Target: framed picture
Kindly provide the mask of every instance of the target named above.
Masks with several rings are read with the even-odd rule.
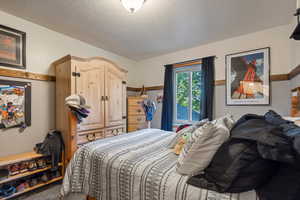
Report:
[[[229,105],[270,105],[270,48],[259,49],[250,51],[227,55],[226,58],[226,104]]]
[[[31,83],[5,80],[0,80],[0,128],[5,128],[22,127],[31,125]]]
[[[17,30],[1,25],[0,26],[0,66],[12,67],[14,68],[25,69],[26,67],[26,33]]]

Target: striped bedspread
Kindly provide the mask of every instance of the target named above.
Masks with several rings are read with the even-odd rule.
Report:
[[[187,177],[179,175],[175,170],[177,160],[177,156],[166,146],[173,136],[174,138],[174,133],[155,129],[147,129],[116,137],[103,139],[86,145],[79,149],[75,154],[67,169],[63,183],[61,193],[65,196],[70,193],[84,193],[100,200],[256,200],[256,196],[254,192],[250,192],[241,194],[221,194],[194,187],[186,184]]]

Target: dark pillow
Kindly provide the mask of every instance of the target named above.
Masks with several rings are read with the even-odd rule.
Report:
[[[278,164],[272,161],[262,159],[259,154],[257,150],[257,146],[256,142],[238,139],[231,138],[221,146],[215,155],[213,159],[208,168],[205,169],[203,174],[198,175],[190,178],[187,183],[198,187],[223,193],[239,193],[249,191],[258,188],[266,183],[277,169]]]
[[[299,200],[300,196],[300,170],[293,167],[287,164],[282,164],[279,169],[277,173],[269,180],[269,182],[256,190],[260,200]]]

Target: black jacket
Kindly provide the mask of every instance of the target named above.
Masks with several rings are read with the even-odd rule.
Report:
[[[54,170],[58,169],[58,165],[61,160],[61,158],[64,147],[63,138],[62,140],[61,132],[55,130],[49,132],[43,142],[44,143],[40,143],[36,144],[36,146],[35,151],[40,154],[42,154],[46,156],[51,156],[52,166],[52,170]]]
[[[291,189],[287,191],[278,190],[286,196],[285,200],[296,200],[294,195],[288,198],[288,194],[295,193],[289,191],[297,191],[299,183],[294,181],[300,179],[295,171],[299,165],[299,155],[295,147],[299,147],[299,141],[297,131],[292,131],[294,136],[288,135],[287,130],[291,133],[292,127],[299,128],[290,122],[283,123],[284,121],[280,120],[275,112],[271,111],[264,116],[252,115],[246,115],[239,119],[232,129],[230,139],[222,145],[215,155],[211,163],[208,168],[204,170],[204,173],[190,178],[187,183],[200,187],[219,192],[230,192],[235,193],[244,192],[249,190],[256,189],[261,192],[257,192],[262,200],[283,200],[268,192],[274,189],[274,185],[269,182],[274,179],[279,171],[283,170],[282,166],[289,167],[294,169],[288,177],[297,176],[292,180],[280,180],[281,176],[277,177],[278,183],[283,183]],[[268,186],[268,188],[263,189]]]

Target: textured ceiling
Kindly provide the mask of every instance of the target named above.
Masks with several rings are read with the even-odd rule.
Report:
[[[295,10],[296,0],[148,0],[142,9],[134,14],[128,13],[122,6],[119,0],[0,0],[0,10],[28,20],[54,30],[65,34],[98,47],[135,60],[140,60],[179,50],[196,46],[214,41],[220,40],[272,27],[289,23]]]

